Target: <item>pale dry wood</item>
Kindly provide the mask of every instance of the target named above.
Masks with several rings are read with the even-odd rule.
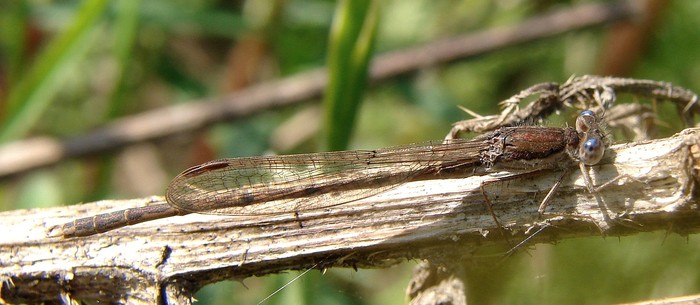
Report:
[[[694,295],[690,295],[686,296],[669,298],[665,298],[653,300],[648,300],[639,302],[619,304],[622,305],[695,305],[700,304],[700,294],[696,294]]]
[[[622,174],[635,179],[623,179],[599,191],[613,220],[608,228],[594,197],[587,192],[580,174],[575,171],[568,175],[544,217],[538,217],[537,209],[541,199],[561,173],[556,171],[541,172],[504,183],[487,184],[486,190],[500,220],[508,230],[498,228],[485,207],[479,185],[500,175],[429,180],[410,182],[383,194],[323,210],[289,215],[234,217],[194,214],[144,223],[93,236],[67,239],[60,236],[60,225],[77,217],[159,202],[163,197],[117,201],[106,201],[59,208],[13,211],[0,214],[5,233],[0,236],[0,259],[1,301],[12,303],[50,301],[68,298],[137,304],[169,303],[174,304],[190,303],[192,294],[203,285],[226,279],[240,279],[293,269],[337,267],[381,268],[409,259],[428,259],[437,265],[453,263],[465,258],[486,255],[495,248],[509,242],[522,240],[543,226],[549,226],[531,239],[529,243],[548,242],[571,237],[600,235],[599,227],[607,228],[605,235],[620,235],[662,229],[686,234],[700,230],[697,193],[700,129],[695,128],[666,139],[614,146],[601,164],[592,170],[595,183],[600,184]]]

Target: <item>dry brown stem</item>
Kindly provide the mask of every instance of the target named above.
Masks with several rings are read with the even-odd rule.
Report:
[[[575,170],[564,178],[564,182],[543,218],[538,217],[537,208],[541,199],[561,173],[556,171],[545,171],[506,182],[507,188],[491,183],[487,190],[495,211],[507,232],[496,226],[486,208],[479,187],[484,181],[496,179],[497,175],[430,180],[410,182],[385,193],[325,210],[273,216],[230,217],[194,214],[149,222],[87,237],[67,239],[60,237],[60,225],[77,217],[158,202],[162,197],[116,201],[106,201],[59,208],[15,211],[0,213],[5,232],[0,237],[0,257],[1,301],[13,303],[31,303],[69,298],[113,302],[152,304],[166,301],[170,304],[187,304],[196,290],[206,284],[227,279],[240,279],[293,269],[338,267],[381,268],[409,259],[428,259],[437,264],[457,262],[464,258],[490,255],[495,246],[522,240],[543,226],[549,227],[530,239],[529,243],[550,242],[570,237],[600,235],[599,227],[606,227],[605,235],[622,235],[657,230],[669,230],[683,234],[700,231],[697,188],[700,153],[700,129],[693,128],[669,138],[614,146],[600,165],[592,170],[595,183],[599,185],[619,175],[631,176],[599,191],[613,221],[605,224],[595,198],[586,189],[579,173]]]

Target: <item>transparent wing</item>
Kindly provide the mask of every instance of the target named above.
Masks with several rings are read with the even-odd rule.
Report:
[[[408,146],[376,150],[361,150],[292,155],[226,159],[216,160],[193,167],[178,175],[169,185],[166,195],[168,202],[175,207],[191,212],[232,215],[275,214],[321,209],[368,197],[388,190],[420,176],[432,175],[437,179],[442,171],[475,166],[479,161],[479,153],[487,144],[483,141],[454,140],[446,144]]]

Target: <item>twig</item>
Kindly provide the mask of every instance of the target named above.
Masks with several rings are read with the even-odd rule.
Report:
[[[544,83],[533,85],[501,103],[504,109],[500,115],[483,116],[455,123],[447,138],[457,138],[461,132],[484,132],[496,129],[503,126],[518,126],[533,120],[541,120],[555,111],[565,107],[583,109],[603,108],[608,109],[613,105],[594,105],[596,100],[595,94],[608,94],[610,103],[614,103],[617,94],[630,94],[636,97],[648,98],[660,100],[667,100],[675,104],[680,116],[688,128],[695,125],[693,118],[700,112],[700,104],[697,96],[694,92],[667,82],[615,77],[605,77],[590,75],[585,75],[578,77],[573,77],[563,84],[551,83]],[[521,109],[520,104],[527,97],[537,96],[536,100]]]
[[[272,216],[229,217],[193,214],[140,224],[89,237],[67,239],[49,236],[63,224],[77,217],[162,201],[160,197],[122,201],[107,201],[60,208],[15,211],[0,213],[4,234],[0,235],[0,302],[29,303],[57,301],[61,296],[77,299],[136,304],[152,304],[158,302],[188,303],[196,290],[206,284],[227,279],[240,279],[293,269],[340,267],[384,267],[409,259],[424,258],[436,262],[457,261],[469,256],[477,256],[507,242],[485,208],[479,186],[486,180],[494,180],[496,176],[473,176],[459,178],[410,182],[386,193],[342,205],[329,210]],[[700,218],[697,210],[700,151],[700,129],[695,128],[666,139],[614,146],[600,165],[593,168],[597,186],[619,175],[628,175],[634,179],[620,179],[617,184],[603,188],[600,193],[615,223],[604,234],[620,235],[672,228],[682,234],[700,231]],[[530,243],[549,242],[577,236],[597,236],[602,211],[576,171],[565,179],[556,197],[550,204],[544,218],[540,218],[537,209],[542,196],[560,176],[560,172],[546,171],[489,190],[494,210],[505,227],[513,232],[509,239],[525,239],[540,226],[550,226],[530,239]]]
[[[302,74],[250,87],[229,95],[161,108],[117,120],[102,128],[87,134],[64,140],[46,137],[40,137],[14,142],[0,147],[0,177],[5,177],[29,170],[51,165],[68,158],[74,158],[122,148],[135,143],[154,140],[173,135],[200,129],[213,124],[247,116],[264,111],[298,103],[319,97],[327,82],[324,69],[317,69]],[[619,1],[611,4],[588,4],[558,11],[535,17],[513,26],[487,30],[434,42],[423,46],[391,52],[376,57],[370,71],[371,82],[376,83],[426,67],[474,57],[496,50],[572,31],[626,19],[635,14],[635,4],[629,1]]]

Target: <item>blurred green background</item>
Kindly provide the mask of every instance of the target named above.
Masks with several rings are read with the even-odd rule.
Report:
[[[4,210],[59,206],[97,200],[161,195],[169,180],[186,167],[215,158],[317,151],[345,145],[328,143],[322,135],[348,134],[350,149],[376,148],[443,138],[454,121],[469,117],[456,107],[461,105],[484,115],[498,112],[497,102],[531,85],[547,81],[563,82],[572,75],[613,73],[631,77],[668,81],[698,92],[700,88],[700,17],[700,1],[656,1],[658,15],[649,32],[623,56],[631,63],[618,68],[611,64],[614,34],[609,26],[592,28],[500,50],[473,59],[429,67],[366,88],[363,65],[374,55],[488,28],[516,24],[528,18],[555,9],[564,9],[592,1],[457,1],[401,0],[341,2],[315,0],[261,1],[170,0],[90,1],[36,1],[3,1],[0,5],[0,140],[3,144],[40,135],[64,139],[83,134],[116,120],[155,108],[227,94],[251,85],[288,76],[328,64],[333,86],[325,102],[350,103],[361,100],[361,106],[336,105],[346,117],[325,123],[319,100],[282,108],[156,141],[122,148],[117,152],[67,162],[0,180],[0,207]],[[619,238],[588,238],[537,246],[507,259],[474,263],[469,276],[469,300],[476,304],[601,304],[700,293],[700,244],[697,236],[666,235],[662,232]],[[389,269],[369,270],[333,269],[324,274],[314,269],[268,300],[265,304],[405,304],[404,292],[415,262],[408,262]],[[247,280],[243,282],[225,282],[205,287],[196,295],[201,304],[255,304],[296,276],[296,272]],[[660,136],[680,130],[672,111],[660,113]],[[549,124],[562,126],[562,120],[552,119]],[[337,21],[340,14],[346,17],[344,25]]]

